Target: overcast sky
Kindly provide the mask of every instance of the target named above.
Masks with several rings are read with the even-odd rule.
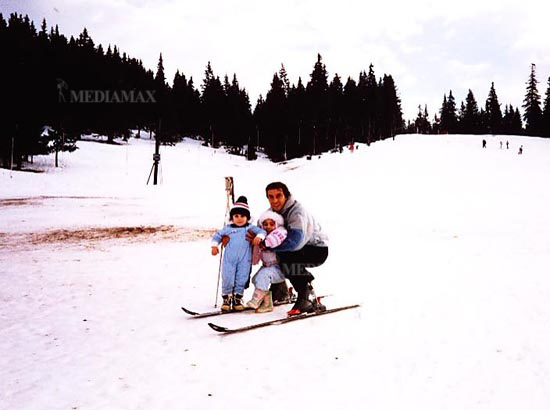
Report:
[[[96,44],[115,44],[130,56],[141,59],[146,67],[156,70],[159,54],[163,54],[167,78],[171,82],[177,69],[194,79],[196,87],[202,83],[206,64],[210,60],[215,74],[220,76],[236,74],[240,84],[247,89],[253,106],[259,94],[266,95],[274,73],[284,64],[293,84],[301,77],[306,84],[319,52],[327,68],[330,80],[336,72],[344,83],[349,76],[358,79],[358,74],[372,63],[378,78],[385,73],[392,75],[397,85],[406,119],[415,118],[419,104],[427,104],[430,117],[440,108],[444,93],[452,89],[458,106],[465,98],[471,88],[480,106],[484,106],[492,80],[501,104],[521,106],[532,61],[536,64],[540,95],[545,95],[550,74],[550,0],[382,0],[377,2],[348,0],[325,2],[318,0],[239,0],[0,0],[0,11],[6,20],[11,12],[27,14],[38,26],[45,17],[49,27],[58,24],[61,32],[67,36],[79,34],[85,26]]]

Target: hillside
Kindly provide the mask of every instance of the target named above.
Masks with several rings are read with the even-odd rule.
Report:
[[[36,158],[34,166],[44,173],[0,171],[0,401],[5,409],[134,409],[259,408],[275,402],[285,407],[401,409],[547,409],[550,387],[549,322],[550,210],[550,140],[513,136],[488,136],[488,149],[481,149],[481,136],[403,135],[349,152],[274,164],[264,159],[250,162],[189,140],[174,147],[162,147],[162,185],[145,185],[150,171],[154,144],[149,140],[132,139],[120,147],[81,140],[75,153],[62,155],[60,168],[53,168],[53,156]],[[191,320],[179,309],[182,304],[200,311],[213,309],[219,258],[210,256],[209,237],[222,224],[225,210],[224,175],[235,177],[235,195],[247,195],[253,216],[267,208],[264,185],[277,179],[287,183],[293,195],[314,213],[331,237],[329,261],[315,271],[317,293],[334,295],[326,300],[329,307],[361,302],[361,309],[227,337],[215,333],[201,320]],[[212,320],[221,325],[246,324],[286,315],[283,307],[269,314],[232,315]],[[499,141],[510,140],[510,150],[499,149]]]

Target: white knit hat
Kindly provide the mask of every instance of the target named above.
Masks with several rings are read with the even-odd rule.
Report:
[[[275,222],[276,226],[276,228],[284,225],[284,220],[282,216],[281,215],[270,210],[266,210],[259,218],[259,222],[261,226],[266,219],[271,219]]]

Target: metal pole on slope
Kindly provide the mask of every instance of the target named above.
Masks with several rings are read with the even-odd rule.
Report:
[[[159,117],[159,120],[155,144],[154,165],[154,173],[153,184],[157,186],[158,176],[158,171],[160,159],[160,155],[159,151],[160,145],[161,120]]]
[[[11,143],[11,150],[10,167],[10,171],[14,170],[13,169],[14,155],[14,151],[15,135],[16,134],[18,130],[18,124],[16,124],[15,127],[15,134],[14,134],[12,134]]]
[[[157,131],[155,137],[155,151],[153,157],[153,163],[146,185],[148,185],[152,174],[153,176],[153,185],[157,185],[158,173],[159,166],[160,160],[160,137],[161,119],[159,119]]]

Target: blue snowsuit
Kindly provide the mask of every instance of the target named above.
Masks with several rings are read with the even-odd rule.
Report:
[[[222,236],[229,236],[230,240],[225,249],[222,267],[222,295],[238,294],[243,295],[246,284],[250,275],[252,258],[252,247],[250,243],[245,240],[247,230],[251,230],[263,240],[267,232],[256,226],[248,224],[240,227],[236,225],[232,224],[227,225],[216,233],[212,239],[212,246],[218,246],[222,239]]]

